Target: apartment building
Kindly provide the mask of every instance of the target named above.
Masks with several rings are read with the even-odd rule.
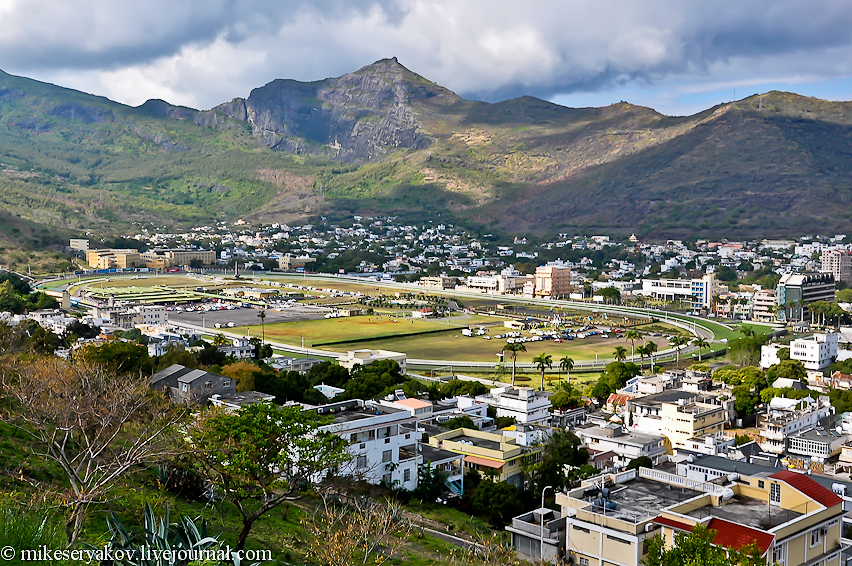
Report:
[[[728,291],[728,287],[717,282],[713,274],[708,274],[700,278],[688,280],[682,279],[643,279],[642,288],[639,294],[652,297],[658,300],[688,302],[693,309],[710,309],[713,297]]]
[[[777,305],[777,297],[774,290],[761,290],[754,293],[752,297],[750,318],[757,322],[774,322]]]
[[[486,404],[495,408],[497,417],[514,417],[518,423],[529,424],[549,424],[551,419],[550,410],[552,404],[549,399],[551,392],[541,392],[533,388],[521,387],[501,386],[490,390],[488,394],[480,395],[475,398],[476,402]],[[466,402],[460,399],[461,404]]]
[[[663,403],[661,412],[662,422],[662,434],[668,439],[667,446],[668,451],[687,448],[689,440],[697,438],[720,435],[728,419],[726,410],[719,404],[682,400],[676,403]]]
[[[833,413],[833,409],[830,405],[824,406],[809,398],[798,400],[782,398],[773,398],[769,403],[766,414],[759,416],[758,423],[760,431],[760,446],[763,451],[781,455],[786,447],[785,439],[801,431],[809,429],[817,425],[823,419]]]
[[[568,297],[571,291],[571,271],[569,267],[553,263],[549,263],[544,266],[537,266],[534,277],[534,296],[538,298],[551,298],[558,299]]]
[[[821,371],[827,369],[833,361],[838,356],[839,335],[835,333],[818,333],[809,337],[803,338],[798,338],[792,341],[790,345],[790,358],[796,360],[800,360],[806,369]]]
[[[808,313],[807,305],[817,301],[823,301],[834,302],[836,285],[833,273],[790,273],[782,275],[776,290],[777,302],[776,316],[779,321],[788,321],[803,320]]]
[[[523,481],[523,465],[536,460],[544,448],[521,446],[516,440],[497,433],[462,428],[429,436],[429,445],[464,456],[464,467],[492,476],[495,481],[504,481],[520,487]]]
[[[455,288],[457,278],[445,276],[435,276],[431,277],[422,277],[420,280],[420,284],[427,288],[441,290],[451,289]]]
[[[821,267],[820,271],[826,273],[832,273],[835,281],[852,282],[852,252],[848,250],[824,250],[821,256]]]
[[[785,438],[786,446],[786,451],[790,456],[806,457],[810,462],[823,463],[834,455],[840,454],[842,448],[850,436],[831,428],[812,427],[806,430],[799,431]]]
[[[326,405],[311,409],[318,414],[330,417],[334,420],[320,429],[338,435],[349,442],[348,450],[352,457],[352,465],[340,473],[374,484],[382,484],[412,490],[416,487],[418,467],[422,461],[417,448],[416,431],[404,426],[413,420],[408,411],[382,405],[375,402],[355,399]]]

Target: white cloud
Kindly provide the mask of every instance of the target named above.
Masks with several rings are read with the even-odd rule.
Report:
[[[57,0],[0,0],[0,68],[136,104],[148,98],[163,98],[173,103],[209,108],[277,78],[315,80],[349,72],[380,58],[394,56],[411,69],[462,94],[494,99],[526,93],[561,100],[583,93],[601,93],[600,100],[626,92],[666,105],[692,91],[707,92],[716,84],[745,85],[783,82],[795,76],[814,83],[852,74],[852,3],[837,1],[810,2],[787,0],[765,3],[694,3],[671,0],[528,1],[521,4],[504,0],[353,0],[293,0],[282,4],[257,0],[199,0],[192,2],[92,0],[85,7]]]

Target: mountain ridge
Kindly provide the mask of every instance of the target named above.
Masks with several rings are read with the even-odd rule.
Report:
[[[130,230],[132,226],[184,226],[240,217],[252,220],[294,222],[321,214],[371,213],[450,218],[490,231],[529,232],[602,230],[660,238],[685,235],[790,235],[852,228],[845,204],[852,199],[852,103],[827,101],[775,91],[719,105],[685,118],[666,116],[653,109],[622,102],[599,108],[571,108],[528,96],[492,103],[467,100],[404,67],[391,57],[338,77],[306,82],[279,78],[209,110],[198,110],[154,99],[133,107],[82,92],[0,72],[0,206],[33,222],[67,229]]]

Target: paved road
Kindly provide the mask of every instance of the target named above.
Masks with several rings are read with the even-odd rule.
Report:
[[[179,312],[175,311],[169,312],[169,321],[201,326],[212,328],[217,323],[227,324],[229,322],[234,322],[236,326],[260,325],[262,320],[257,316],[260,310],[249,308],[240,308],[232,310],[197,312]],[[312,306],[300,306],[279,310],[270,309],[266,311],[265,324],[321,319],[328,310]]]

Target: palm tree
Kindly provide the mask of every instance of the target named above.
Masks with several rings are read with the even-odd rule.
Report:
[[[214,336],[212,342],[214,346],[222,346],[227,345],[232,343],[227,337],[220,333]]]
[[[618,345],[620,346],[616,346],[614,353],[614,358],[618,361],[622,361],[622,362],[626,359],[627,355],[627,351],[625,347]]]
[[[527,352],[525,345],[522,343],[508,343],[501,349],[504,353],[508,352],[511,358],[513,363],[512,368],[512,386],[516,385],[515,384],[516,368],[516,360],[518,352]]]
[[[631,341],[631,359],[635,359],[635,340],[642,340],[642,334],[638,330],[632,329],[624,333],[624,339]]]
[[[266,316],[266,311],[267,310],[263,309],[258,312],[257,316],[261,319],[262,329],[262,342],[265,343],[265,326],[264,324]]]
[[[549,369],[552,368],[552,356],[548,354],[542,353],[532,359],[541,373],[541,385],[540,387],[541,391],[544,391],[544,379],[545,369]]]
[[[705,348],[709,349],[711,344],[701,337],[697,337],[692,340],[692,344],[698,348],[699,356],[699,362],[701,358],[701,351]]]
[[[679,352],[681,348],[689,343],[689,338],[680,335],[678,336],[673,336],[669,341],[670,345],[676,348],[676,366],[679,370]]]
[[[570,380],[570,372],[574,366],[574,360],[567,356],[565,356],[560,359],[560,369],[566,372],[566,380]]]
[[[651,363],[651,370],[653,374],[654,369],[654,365],[653,354],[658,351],[658,347],[656,343],[652,341],[650,341],[645,344],[644,348],[646,356],[650,357]]]

